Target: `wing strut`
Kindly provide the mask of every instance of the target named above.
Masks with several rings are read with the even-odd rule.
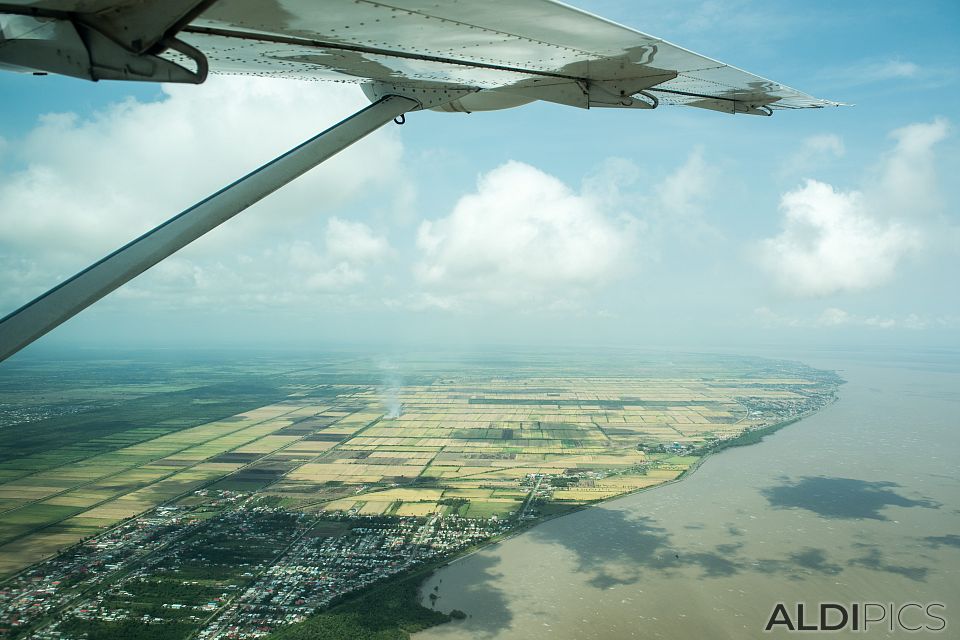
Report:
[[[0,320],[0,362],[75,315],[98,300],[185,246],[327,159],[397,117],[422,105],[416,100],[390,94],[278,157],[129,243]]]

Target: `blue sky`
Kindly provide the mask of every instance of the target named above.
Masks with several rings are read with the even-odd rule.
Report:
[[[956,347],[960,341],[960,300],[954,280],[960,269],[960,161],[959,6],[954,2],[680,2],[603,2],[577,6],[820,97],[852,103],[850,108],[779,113],[772,118],[733,116],[677,107],[647,112],[575,109],[542,103],[490,114],[411,113],[405,127],[390,126],[249,211],[43,339],[47,345],[156,344],[506,343],[521,344],[618,344],[696,348],[756,344],[908,344]],[[364,104],[357,87],[218,78],[201,87],[166,87],[2,74],[0,85],[0,306],[9,311],[120,244]]]

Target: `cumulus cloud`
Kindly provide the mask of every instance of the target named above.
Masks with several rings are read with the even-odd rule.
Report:
[[[325,236],[326,252],[320,253],[310,241],[298,241],[284,248],[291,267],[304,279],[304,287],[316,291],[332,291],[341,290],[362,283],[366,280],[365,265],[382,259],[390,253],[390,245],[385,237],[375,235],[370,227],[364,223],[347,221],[334,217],[328,220]]]
[[[824,326],[838,326],[850,323],[851,317],[849,313],[839,308],[829,308],[824,310],[817,321],[817,324]]]
[[[365,263],[382,259],[391,251],[386,237],[376,235],[367,224],[332,217],[328,220],[325,238],[325,243],[328,255],[332,258],[354,262]]]
[[[775,276],[785,290],[798,295],[815,296],[867,289],[884,283],[890,279],[899,261],[908,253],[920,247],[920,234],[904,224],[879,222],[865,210],[863,194],[856,192],[841,192],[824,183],[808,180],[805,185],[784,195],[780,206],[785,215],[784,230],[777,236],[763,241],[761,251],[763,263]]]
[[[892,132],[897,145],[880,163],[878,179],[868,180],[862,189],[845,191],[820,181],[810,180],[781,197],[780,208],[784,215],[782,231],[776,236],[763,240],[759,247],[760,262],[784,290],[799,296],[819,296],[870,289],[888,283],[905,258],[925,246],[925,216],[936,208],[936,176],[933,147],[947,136],[949,126],[945,120],[937,119],[929,123],[914,124]]]
[[[480,177],[476,191],[460,198],[447,217],[421,223],[416,242],[422,256],[415,268],[416,279],[432,294],[425,301],[435,307],[450,306],[449,302],[437,303],[437,295],[461,299],[474,298],[505,303],[529,302],[530,298],[557,300],[602,286],[620,275],[632,243],[632,218],[605,211],[598,199],[574,191],[558,179],[524,163],[511,161]]]
[[[130,98],[84,118],[68,113],[43,115],[32,130],[6,147],[6,174],[0,176],[0,289],[6,294],[0,302],[12,306],[24,302],[26,294],[35,295],[94,260],[367,104],[357,87],[253,78],[213,77],[202,86],[163,86],[163,99],[144,103]],[[267,266],[282,270],[310,263],[271,257],[296,251],[289,248],[298,242],[319,246],[324,268],[299,274],[318,289],[341,288],[364,281],[363,266],[384,255],[387,241],[363,224],[325,217],[360,203],[371,192],[379,193],[378,203],[404,201],[409,195],[403,179],[402,147],[395,128],[385,128],[326,162],[176,255],[176,260],[145,275],[129,296],[145,295],[147,284],[162,293],[165,281],[203,291],[205,281],[252,294]],[[369,155],[376,153],[378,171],[369,171]],[[173,295],[169,304],[180,304]]]

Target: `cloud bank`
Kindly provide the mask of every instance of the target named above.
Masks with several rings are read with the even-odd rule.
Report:
[[[69,113],[43,115],[33,129],[9,148],[8,174],[0,176],[0,302],[13,308],[100,257],[366,104],[358,88],[255,78],[213,77],[203,87],[164,85],[164,98],[155,102],[123,101],[85,118]],[[340,290],[366,280],[364,268],[387,254],[387,239],[364,224],[326,217],[335,213],[344,218],[374,191],[386,210],[409,197],[402,160],[403,148],[395,131],[387,127],[351,147],[217,229],[130,285],[127,297],[165,296],[172,307],[195,295],[204,301],[220,287],[228,296],[271,296],[280,300],[294,292],[281,290],[286,286],[322,291]],[[378,171],[369,171],[370,153],[376,153]],[[176,287],[183,287],[182,297],[172,294]]]
[[[934,146],[948,135],[949,125],[943,118],[927,123],[913,124],[893,132],[895,147],[881,162],[877,177],[867,181],[862,189],[846,191],[820,181],[810,180],[781,197],[780,208],[783,214],[782,231],[777,235],[762,241],[759,248],[760,263],[785,291],[798,296],[820,296],[871,289],[889,283],[903,260],[925,248],[928,217],[937,206],[935,182]]]
[[[801,316],[784,315],[764,306],[753,310],[754,318],[767,328],[781,327],[825,330],[846,328],[880,330],[903,329],[917,331],[932,328],[944,328],[951,329],[960,326],[960,318],[946,315],[932,316],[910,313],[898,317],[883,315],[870,315],[856,314],[837,307],[828,307],[813,315]]]

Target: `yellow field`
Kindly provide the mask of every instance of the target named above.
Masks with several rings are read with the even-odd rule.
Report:
[[[377,388],[345,385],[343,398],[310,399],[307,388],[279,402],[103,453],[53,469],[16,478],[0,474],[0,534],[0,574],[21,568],[104,527],[220,480],[248,488],[253,478],[268,477],[267,484],[252,489],[293,497],[328,511],[358,509],[361,514],[395,513],[414,517],[455,510],[473,517],[501,516],[519,508],[527,498],[532,476],[563,477],[567,479],[548,491],[548,498],[570,505],[595,501],[675,479],[689,466],[690,460],[667,461],[668,454],[648,456],[637,446],[700,444],[707,438],[727,437],[764,423],[744,408],[743,399],[793,401],[799,397],[784,386],[809,382],[787,378],[751,379],[747,386],[740,379],[682,379],[560,376],[524,379],[452,380],[397,389],[402,414],[388,419]],[[270,470],[270,475],[244,475],[247,469]]]
[[[436,501],[449,493],[441,489],[431,488],[396,488],[373,492],[366,494],[372,499],[383,501],[393,501],[400,500],[407,502]]]
[[[368,501],[360,508],[359,513],[363,515],[381,515],[394,503],[388,502],[372,501]]]
[[[426,516],[434,513],[438,510],[439,506],[434,503],[404,503],[399,506],[395,512],[395,515],[400,516],[410,516],[415,517]]]

